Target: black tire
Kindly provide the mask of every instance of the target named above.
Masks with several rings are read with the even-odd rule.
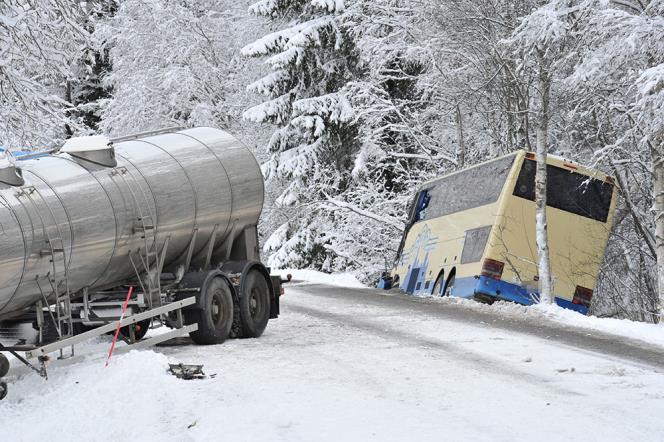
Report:
[[[94,326],[88,326],[81,323],[74,323],[73,326],[73,334],[76,335],[83,333],[84,333],[95,328]]]
[[[0,354],[0,378],[1,378],[7,375],[9,371],[10,367],[10,363],[8,359],[4,354]]]
[[[184,310],[185,319],[188,324],[197,323],[199,327],[197,331],[190,333],[191,338],[196,344],[203,345],[221,344],[228,338],[233,321],[233,304],[232,293],[227,281],[221,277],[213,277],[204,288],[205,292],[201,292],[199,301],[196,309]]]
[[[241,288],[240,305],[240,315],[242,334],[242,338],[256,338],[262,335],[267,325],[269,319],[271,302],[270,295],[270,287],[264,275],[257,268],[253,268],[247,272],[243,279]]]
[[[451,294],[451,289],[453,288],[455,281],[456,276],[454,272],[449,278],[447,282],[446,283],[445,288],[443,292],[443,297],[449,297]]]
[[[441,273],[436,280],[433,287],[432,291],[432,295],[435,296],[443,296],[442,293],[443,286],[444,282],[444,277],[443,273]]]
[[[7,384],[4,381],[0,381],[0,400],[2,400],[7,396],[8,390]]]
[[[129,340],[131,336],[129,327],[134,327],[134,335],[137,342],[143,339],[148,332],[151,324],[151,319],[147,319],[134,324],[120,328],[120,332],[125,339]]]

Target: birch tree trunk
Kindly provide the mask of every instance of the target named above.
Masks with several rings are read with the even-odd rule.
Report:
[[[541,304],[551,304],[553,301],[552,284],[548,240],[546,207],[547,207],[547,164],[549,104],[551,80],[550,75],[541,58],[540,57],[539,79],[540,105],[536,135],[536,160],[537,164],[535,182],[536,222],[536,241],[538,254],[539,288]]]
[[[657,298],[656,311],[659,315],[660,323],[664,323],[663,319],[664,311],[664,156],[661,151],[662,140],[658,140],[652,152],[653,171],[654,177],[653,191],[654,195],[655,235],[655,240],[657,263],[657,281],[658,285],[657,290],[658,294]]]
[[[463,168],[465,163],[465,145],[463,129],[462,122],[462,117],[459,105],[457,103],[455,112],[457,139],[458,143],[457,160],[457,164],[458,168]]]

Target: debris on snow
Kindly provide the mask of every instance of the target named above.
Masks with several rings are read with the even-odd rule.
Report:
[[[197,379],[205,379],[206,376],[202,369],[204,365],[188,365],[180,363],[178,364],[169,364],[169,368],[168,372],[173,375],[180,379],[188,380]]]

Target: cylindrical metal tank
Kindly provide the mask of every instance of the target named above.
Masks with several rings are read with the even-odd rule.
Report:
[[[203,265],[210,240],[214,237],[214,250],[218,250],[229,236],[257,224],[264,198],[263,178],[258,164],[252,153],[226,132],[212,128],[196,128],[116,142],[113,146],[117,167],[107,167],[64,152],[18,161],[17,166],[22,170],[23,186],[0,183],[0,319],[8,318],[40,300],[43,295],[53,296],[53,280],[63,281],[65,269],[69,291],[73,293],[84,288],[99,289],[116,286],[136,276],[128,255],[145,247],[144,227],[154,232],[145,237],[160,251],[168,237],[164,269],[173,269],[186,261],[189,245],[193,242],[193,266]]]

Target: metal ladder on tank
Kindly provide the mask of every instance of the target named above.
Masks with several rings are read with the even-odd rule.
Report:
[[[66,339],[73,336],[73,322],[66,253],[59,225],[53,211],[44,198],[34,186],[22,189],[18,196],[24,195],[31,204],[41,223],[46,247],[40,249],[40,256],[48,256],[51,264],[51,270],[46,276],[55,300],[55,312],[51,311],[50,303],[37,277],[36,282],[39,288],[44,304],[38,302],[37,309],[37,320],[40,332],[40,341],[43,341],[44,310],[45,306],[58,335],[58,340]],[[53,226],[57,228],[58,236],[51,235],[37,204],[32,195],[37,195],[48,210]],[[60,359],[65,358],[64,349],[60,349]],[[72,344],[69,357],[74,356],[74,348]],[[65,288],[61,293],[60,289],[63,284]]]
[[[130,193],[137,217],[134,224],[134,231],[141,232],[142,238],[144,243],[143,252],[138,251],[138,255],[147,277],[147,288],[143,283],[140,274],[139,268],[134,261],[130,253],[129,257],[143,291],[146,296],[149,308],[153,308],[153,300],[157,299],[160,306],[161,304],[161,295],[160,274],[163,267],[165,255],[169,242],[170,236],[167,237],[160,253],[158,250],[154,219],[149,210],[149,201],[144,189],[131,174],[126,167],[118,167],[111,172],[111,176],[119,176],[123,181]],[[127,179],[127,174],[138,188],[148,210],[144,211],[141,203],[140,203],[131,183]]]
[[[67,259],[63,240],[59,237],[50,237],[47,241],[49,248],[46,252],[50,252],[50,260],[52,264],[53,274],[49,276],[49,282],[55,296],[55,317],[51,319],[56,323],[59,339],[64,339],[73,336],[73,322],[69,284],[68,280]],[[74,346],[70,346],[70,356],[74,356]],[[64,351],[60,348],[60,359],[64,358]],[[60,293],[60,285],[64,282],[64,291]],[[59,269],[59,263],[61,264]]]
[[[147,285],[144,289],[150,308],[153,308],[153,298],[158,300],[161,305],[161,297],[160,274],[161,268],[160,264],[163,253],[160,254],[157,249],[157,242],[153,217],[139,212],[138,221],[134,229],[140,232],[144,241],[144,254],[138,253],[147,277]]]

